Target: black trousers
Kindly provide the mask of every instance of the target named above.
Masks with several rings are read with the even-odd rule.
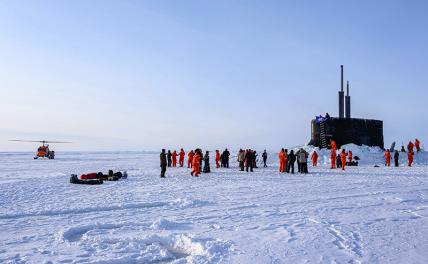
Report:
[[[229,168],[229,159],[226,159],[225,162],[225,167],[228,168]]]
[[[244,161],[240,161],[239,164],[241,172],[242,171],[244,171]]]
[[[398,159],[394,159],[395,165],[395,167],[399,167],[399,160]]]
[[[263,159],[264,167],[267,167],[266,161],[268,160],[265,158]]]
[[[210,173],[210,166],[208,162],[205,162],[203,170],[204,173]]]
[[[297,163],[298,169],[299,174],[301,171],[301,164],[299,161]]]
[[[161,165],[161,173],[160,177],[164,178],[165,177],[166,169],[167,166],[165,165]]]
[[[168,167],[171,167],[172,162],[169,158],[167,162],[168,163]]]
[[[308,173],[308,169],[307,162],[303,163],[300,163],[300,169],[301,171],[299,172],[304,173]]]
[[[286,172],[290,172],[291,169],[291,173],[294,174],[294,162],[292,163],[288,163],[288,171]]]
[[[249,171],[249,167],[251,172],[253,172],[253,163],[251,162],[247,162],[246,167],[246,172],[248,172]]]

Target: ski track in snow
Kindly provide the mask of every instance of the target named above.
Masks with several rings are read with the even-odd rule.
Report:
[[[416,154],[416,166],[412,168],[373,168],[383,160],[380,152],[372,149],[360,148],[353,152],[367,156],[368,161],[363,161],[361,166],[342,171],[329,169],[323,159],[327,154],[320,151],[321,167],[311,168],[308,175],[279,174],[276,155],[271,153],[269,169],[258,168],[254,173],[239,172],[235,166],[229,169],[214,169],[211,174],[202,174],[200,178],[190,177],[188,168],[168,168],[166,179],[159,179],[158,154],[146,152],[59,153],[56,160],[31,160],[31,154],[0,153],[0,263],[385,263],[425,263],[428,258],[428,168],[426,164],[428,157],[425,152]],[[96,186],[72,185],[68,183],[69,174],[106,170],[128,170],[128,179]]]

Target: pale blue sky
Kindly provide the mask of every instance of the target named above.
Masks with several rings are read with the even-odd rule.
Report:
[[[337,91],[339,87],[339,64],[345,64],[345,78],[351,81],[353,117],[384,119],[385,145],[395,140],[400,144],[418,136],[425,144],[428,118],[426,90],[428,31],[428,3],[424,1],[147,1],[11,1],[0,1],[0,135],[0,151],[19,150],[34,150],[34,144],[8,143],[7,138],[70,140],[76,144],[56,146],[59,150],[134,150],[201,146],[205,148],[246,147],[276,149],[308,142],[310,138],[310,120],[314,115],[327,112],[337,116]]]

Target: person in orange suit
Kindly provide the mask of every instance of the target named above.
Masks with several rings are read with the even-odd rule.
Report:
[[[192,149],[188,154],[188,168],[192,168],[193,166],[193,161],[194,153]]]
[[[414,144],[417,152],[421,151],[420,150],[420,141],[417,139],[415,139],[415,143]]]
[[[350,150],[348,153],[348,161],[350,165],[352,163],[353,155],[352,151]]]
[[[336,142],[333,140],[330,141],[331,155],[331,169],[335,169],[336,167]]]
[[[177,163],[177,157],[178,155],[175,149],[172,154],[172,167],[176,167]]]
[[[391,158],[391,154],[389,149],[387,149],[384,155],[385,159],[385,162],[386,166],[390,167],[388,166],[390,166]]]
[[[284,149],[281,149],[281,150],[278,155],[279,159],[279,169],[280,173],[284,173],[285,171],[285,167],[286,161]]]
[[[408,166],[411,167],[412,167],[413,162],[413,158],[414,154],[413,151],[409,151],[408,154]]]
[[[183,167],[184,165],[184,161],[185,153],[183,149],[182,147],[179,153],[179,163],[180,167]]]
[[[408,151],[409,152],[413,152],[414,145],[410,140],[409,143],[407,147]]]
[[[318,155],[316,151],[314,151],[311,156],[312,164],[314,167],[317,166]]]
[[[200,163],[201,157],[198,151],[196,151],[193,156],[192,165],[193,165],[193,169],[191,173],[192,176],[199,177],[200,171]]]
[[[220,168],[220,162],[219,164],[220,160],[220,151],[218,150],[216,150],[215,160],[216,164],[216,168]]]
[[[342,149],[342,151],[340,155],[341,162],[342,168],[342,170],[346,170],[345,169],[347,154],[345,151],[345,149]]]

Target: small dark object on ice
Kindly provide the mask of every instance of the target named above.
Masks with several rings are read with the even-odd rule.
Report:
[[[375,165],[373,166],[377,168],[381,166]]]

